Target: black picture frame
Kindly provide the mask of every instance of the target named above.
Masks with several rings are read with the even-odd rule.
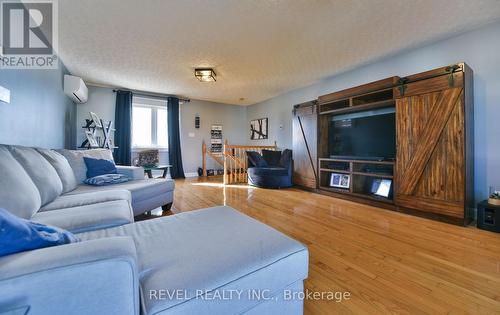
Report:
[[[268,128],[269,130],[268,118],[259,118],[261,119],[257,119],[251,120],[250,125],[250,139],[253,140],[263,140],[268,139]]]

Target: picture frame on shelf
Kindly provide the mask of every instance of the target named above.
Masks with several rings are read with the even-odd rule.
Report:
[[[85,132],[86,138],[88,142],[90,148],[98,148],[99,146],[99,144],[96,139],[93,132],[89,130],[86,130]]]
[[[211,147],[211,152],[214,153],[221,153],[223,149],[222,132],[223,128],[221,124],[215,124],[211,126],[211,137],[210,141]]]
[[[376,178],[372,180],[371,193],[374,195],[381,197],[389,198],[391,194],[392,190],[392,180],[390,179],[380,179]]]
[[[96,127],[101,128],[103,127],[101,121],[100,117],[95,113],[94,112],[90,112],[90,115],[92,119],[93,120]]]
[[[330,186],[332,187],[345,189],[349,189],[350,187],[350,175],[346,174],[332,173],[330,177]]]

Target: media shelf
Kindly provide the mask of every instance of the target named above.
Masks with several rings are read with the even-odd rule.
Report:
[[[395,101],[392,86],[391,88],[359,95],[337,100],[327,101],[320,103],[319,115],[338,114],[380,108],[395,106]]]
[[[364,198],[370,200],[393,204],[393,198],[392,193],[393,187],[394,169],[395,161],[377,161],[321,158],[319,158],[319,187],[320,191],[337,193],[360,198]],[[379,196],[373,193],[373,186],[374,182],[379,183],[383,180],[390,180],[391,184],[390,192],[387,197]],[[332,174],[348,175],[349,187],[332,187]]]
[[[394,204],[393,195],[395,161],[378,160],[374,157],[370,160],[358,158],[354,160],[340,155],[363,155],[395,156],[395,115],[396,93],[395,87],[399,83],[400,77],[391,77],[385,79],[318,97],[318,139],[317,143],[318,161],[317,175],[319,192],[340,197],[344,196],[348,199],[365,199],[369,201],[377,201],[389,204]],[[386,191],[388,184],[390,192]]]

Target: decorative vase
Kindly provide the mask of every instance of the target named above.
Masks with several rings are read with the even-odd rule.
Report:
[[[491,205],[500,206],[500,199],[490,198],[489,197],[488,202]]]
[[[488,203],[491,205],[500,206],[500,187],[496,186],[490,186],[489,191],[489,196]]]

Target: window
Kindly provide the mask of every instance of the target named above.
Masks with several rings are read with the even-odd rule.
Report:
[[[167,106],[166,101],[157,99],[152,99],[134,96],[133,100],[132,121],[132,145],[136,148],[168,148],[168,133],[167,110]]]

